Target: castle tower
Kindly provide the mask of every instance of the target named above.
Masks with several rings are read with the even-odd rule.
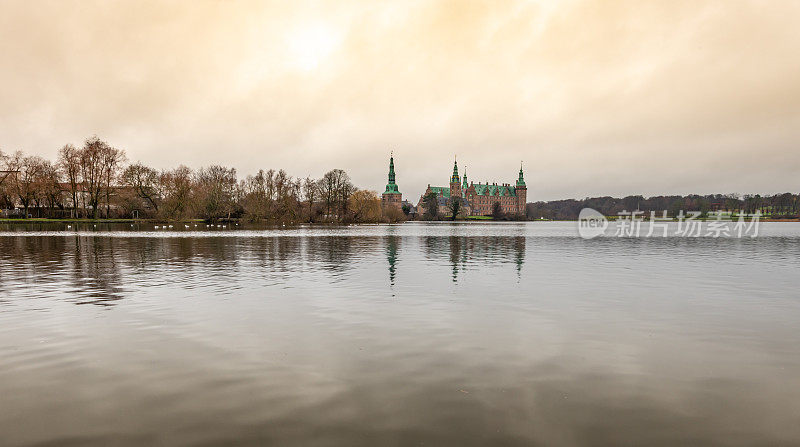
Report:
[[[396,183],[395,182],[395,175],[393,159],[393,155],[390,155],[390,159],[388,181],[386,188],[382,196],[382,206],[394,206],[401,210],[402,207],[402,196]]]
[[[454,166],[452,175],[450,181],[450,193],[451,199],[457,197],[462,197],[461,190],[461,182],[460,178],[458,174],[457,162],[458,161],[454,160]]]
[[[527,188],[524,179],[523,174],[522,161],[521,163],[519,173],[519,177],[516,183],[517,207],[517,212],[524,215],[526,211],[527,197]]]

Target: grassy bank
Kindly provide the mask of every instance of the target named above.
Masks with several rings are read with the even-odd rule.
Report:
[[[163,223],[168,221],[162,219],[78,219],[61,219],[39,218],[29,218],[25,219],[9,218],[0,218],[0,223],[17,223],[21,224],[30,223]],[[190,222],[205,222],[201,219],[187,219],[189,220],[169,221],[173,223]]]

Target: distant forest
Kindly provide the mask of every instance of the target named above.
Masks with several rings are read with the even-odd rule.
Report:
[[[700,211],[705,214],[711,211],[736,211],[743,210],[747,213],[754,213],[758,211],[770,218],[797,218],[800,211],[800,194],[784,193],[772,195],[732,194],[656,196],[647,198],[639,195],[621,198],[607,197],[586,198],[581,200],[573,199],[528,203],[526,209],[527,218],[537,219],[572,220],[577,219],[582,208],[592,208],[607,216],[613,216],[624,211],[642,210],[648,215],[651,210],[660,215],[666,210],[671,217],[677,216],[682,211]]]

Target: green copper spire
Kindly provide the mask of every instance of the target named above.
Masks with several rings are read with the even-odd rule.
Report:
[[[516,183],[516,186],[526,186],[525,183],[523,175],[522,162],[521,162],[519,174],[519,177]]]
[[[386,186],[386,189],[384,193],[400,193],[397,185],[395,182],[395,175],[393,159],[393,153],[390,157],[390,161],[388,178],[388,182]]]
[[[466,166],[464,168],[463,183],[462,188],[464,189],[468,188],[468,183],[467,179]]]
[[[460,183],[460,178],[458,174],[457,162],[458,161],[454,160],[454,166],[453,171],[450,182],[453,183]]]

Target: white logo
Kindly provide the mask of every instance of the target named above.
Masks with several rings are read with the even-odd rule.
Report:
[[[591,208],[585,208],[580,211],[578,219],[578,229],[580,237],[587,239],[591,239],[598,236],[603,235],[609,224],[609,223],[603,214]]]

